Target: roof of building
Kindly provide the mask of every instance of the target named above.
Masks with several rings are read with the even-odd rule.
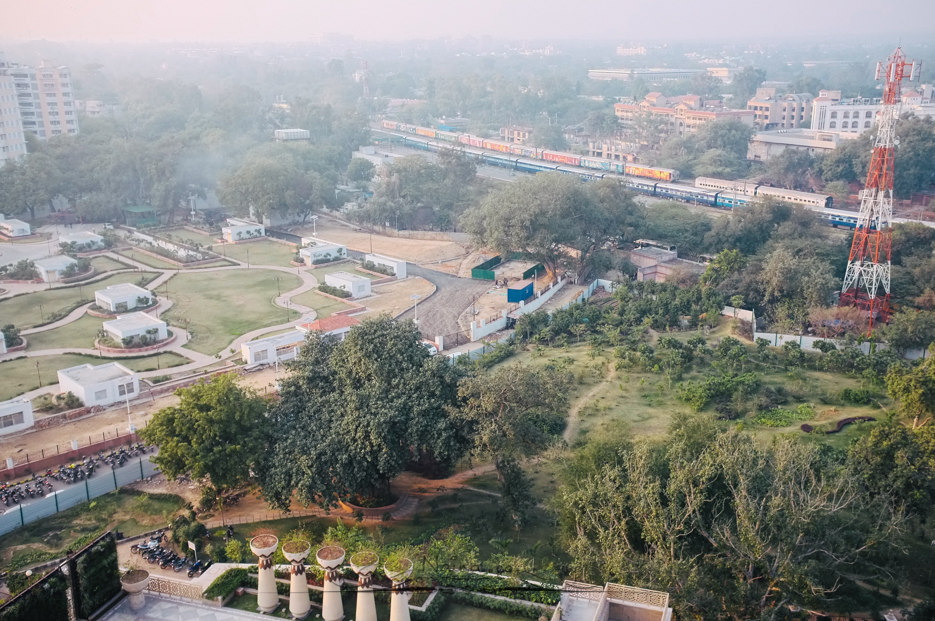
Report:
[[[88,231],[77,231],[68,233],[59,236],[59,241],[65,243],[75,242],[79,244],[91,242],[102,242],[103,237],[92,232]]]
[[[135,329],[162,326],[166,326],[166,322],[156,318],[144,312],[139,312],[131,313],[110,321],[104,322],[104,326],[120,331],[134,330]]]
[[[123,283],[121,284],[113,285],[101,290],[96,291],[96,294],[101,294],[107,297],[121,297],[129,295],[146,296],[148,297],[152,295],[152,292],[146,289],[131,283]]]
[[[156,210],[152,207],[148,206],[130,206],[122,209],[123,212],[136,213],[146,213],[153,212]]]
[[[77,262],[75,259],[66,255],[57,255],[36,260],[33,263],[38,267],[40,267],[46,270],[61,270],[67,268],[68,266]]]
[[[644,247],[632,250],[631,252],[637,253],[641,255],[659,260],[671,260],[676,253],[676,251],[652,247]]]
[[[89,364],[81,365],[67,369],[59,370],[58,374],[62,375],[82,385],[88,385],[95,384],[123,377],[131,377],[135,374],[125,367],[116,362],[95,366]]]
[[[7,224],[12,226],[21,225],[29,226],[28,223],[18,219],[12,218],[5,219],[0,219],[0,224]]]
[[[332,316],[319,319],[313,322],[302,324],[299,328],[307,332],[318,331],[327,333],[346,328],[350,328],[360,324],[360,321],[352,317],[344,315],[332,315]]]
[[[258,345],[267,345],[280,346],[292,344],[299,344],[304,342],[305,338],[305,332],[297,328],[297,329],[289,332],[255,340],[244,343],[249,348]]]
[[[366,280],[370,281],[368,278],[343,271],[337,271],[326,275],[326,280],[329,276],[345,280],[355,281]]]

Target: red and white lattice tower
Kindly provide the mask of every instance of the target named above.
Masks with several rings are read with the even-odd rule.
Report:
[[[869,313],[869,330],[872,330],[874,321],[887,322],[890,312],[891,224],[893,216],[893,185],[895,148],[898,142],[895,131],[899,112],[901,84],[903,79],[917,80],[920,72],[916,62],[907,62],[901,49],[897,48],[890,57],[885,68],[878,62],[875,79],[885,81],[881,108],[877,122],[876,135],[865,188],[861,193],[861,205],[840,300],[840,306],[856,306]]]

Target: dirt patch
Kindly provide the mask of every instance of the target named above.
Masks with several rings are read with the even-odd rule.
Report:
[[[462,256],[467,253],[467,247],[452,241],[423,240],[391,237],[368,233],[355,227],[327,218],[319,218],[317,225],[317,237],[345,245],[349,248],[361,252],[372,252],[417,263],[435,262]],[[315,227],[308,226],[292,230],[295,235],[310,236],[314,235]]]
[[[385,312],[394,317],[413,305],[412,295],[421,295],[420,302],[422,302],[435,291],[435,285],[422,278],[414,277],[398,281],[376,286],[372,290],[375,295],[371,297],[358,300],[358,302],[365,305],[369,311],[365,315],[371,316]]]

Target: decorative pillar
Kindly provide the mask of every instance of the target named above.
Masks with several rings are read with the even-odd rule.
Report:
[[[271,534],[265,534],[254,537],[250,542],[251,552],[259,557],[258,568],[258,586],[257,590],[258,610],[265,613],[273,612],[279,606],[279,601],[272,561],[272,556],[278,548],[279,541],[277,537]]]
[[[283,545],[284,556],[291,562],[290,577],[290,601],[289,606],[290,612],[295,619],[304,619],[310,612],[310,599],[305,567],[305,561],[310,552],[310,543],[306,541],[290,541]]]
[[[344,617],[339,581],[341,576],[340,570],[345,558],[345,550],[338,546],[324,546],[317,551],[316,558],[319,565],[325,570],[322,606],[322,620],[327,621],[341,621]]]
[[[405,591],[406,582],[413,570],[413,565],[410,559],[403,558],[398,561],[392,571],[385,563],[384,570],[386,575],[393,583],[393,589],[391,597],[390,616],[390,621],[410,621],[410,614],[408,602],[410,598],[411,593]]]
[[[350,560],[351,567],[358,575],[358,584],[356,610],[356,621],[377,621],[374,594],[372,587],[372,573],[377,568],[378,556],[375,552],[363,551],[352,556]]]

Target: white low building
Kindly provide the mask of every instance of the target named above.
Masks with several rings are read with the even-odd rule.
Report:
[[[8,353],[7,352],[7,348],[5,338],[0,333],[0,355]]]
[[[6,237],[19,237],[31,235],[31,229],[29,224],[17,219],[2,219],[0,222],[0,230]]]
[[[35,260],[34,263],[43,281],[51,283],[60,281],[63,273],[69,266],[78,263],[75,259],[65,255],[57,255],[51,257]]]
[[[72,392],[81,399],[86,406],[104,406],[135,398],[139,393],[139,380],[136,374],[117,362],[95,366],[87,364],[58,371],[59,389],[61,393]]]
[[[96,304],[103,309],[115,312],[125,312],[138,307],[147,307],[152,303],[153,295],[151,291],[130,283],[125,283],[111,286],[95,292]]]
[[[16,398],[6,401],[0,402],[0,435],[10,434],[27,429],[33,425],[34,419],[31,402],[27,399],[23,398]]]
[[[296,329],[292,331],[270,337],[259,339],[242,344],[241,349],[243,361],[247,364],[270,364],[277,361],[282,362],[296,358],[305,340],[305,332]]]
[[[359,298],[371,295],[371,282],[368,278],[341,271],[325,274],[325,283],[330,286],[350,292],[352,298]]]
[[[299,251],[304,260],[307,265],[313,265],[323,263],[332,260],[338,260],[347,258],[347,251],[346,246],[310,237],[303,237],[301,240],[302,246]]]
[[[360,324],[360,320],[344,315],[332,315],[332,316],[319,319],[312,322],[300,325],[297,329],[303,333],[319,332],[326,336],[333,337],[340,341],[343,341],[352,328]]]
[[[260,223],[231,218],[227,220],[228,226],[222,228],[222,236],[227,242],[231,243],[265,236],[265,227]]]
[[[59,236],[59,244],[70,244],[74,243],[77,247],[79,251],[85,251],[99,249],[104,247],[104,237],[88,231],[76,231],[74,232],[66,233]]]
[[[144,312],[134,312],[103,323],[103,329],[117,341],[121,341],[125,338],[136,338],[147,336],[150,341],[161,341],[168,337],[167,323]]]
[[[376,254],[365,254],[365,260],[378,265],[390,268],[398,279],[405,279],[407,276],[407,262],[404,260],[392,258],[384,255]]]

